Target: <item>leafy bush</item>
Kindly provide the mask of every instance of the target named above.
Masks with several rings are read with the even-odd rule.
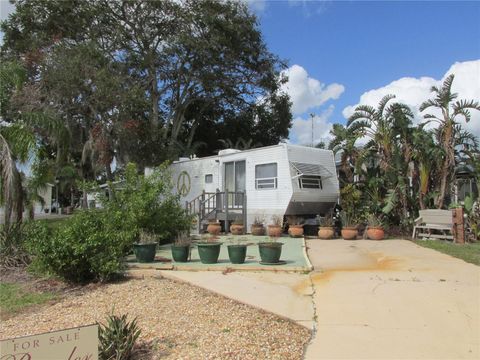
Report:
[[[83,282],[91,280],[99,280],[103,281],[111,279],[117,272],[123,269],[123,259],[129,250],[134,237],[133,232],[124,231],[118,227],[118,223],[113,222],[104,211],[92,209],[80,212],[67,220],[57,229],[50,232],[46,231],[39,231],[29,236],[29,248],[35,256],[35,261],[40,263],[41,267],[69,281],[76,282]]]
[[[171,176],[166,164],[159,167],[150,175],[146,177],[138,174],[135,164],[129,163],[126,168],[125,180],[120,191],[112,187],[112,196],[109,200],[104,199],[103,204],[110,218],[116,222],[122,228],[139,234],[141,230],[156,234],[162,239],[172,241],[178,233],[189,229],[191,222],[191,218],[180,205],[179,196],[172,193],[173,186]]]
[[[34,257],[34,267],[57,275],[71,282],[84,282],[94,280],[107,281],[123,269],[125,256],[131,251],[132,245],[138,238],[141,232],[154,234],[158,237],[171,240],[179,233],[189,228],[191,219],[180,205],[178,196],[172,194],[171,178],[164,165],[148,177],[138,175],[134,164],[128,164],[126,171],[126,178],[121,190],[116,191],[112,187],[112,197],[107,201],[103,200],[104,210],[95,209],[85,210],[75,214],[55,229],[48,229],[44,223],[31,228],[28,237],[29,248]]]
[[[130,358],[136,341],[138,338],[141,332],[138,327],[135,319],[130,322],[127,321],[127,315],[121,315],[123,316],[111,315],[107,318],[107,324],[99,324],[99,351],[100,359],[105,360],[126,360]]]

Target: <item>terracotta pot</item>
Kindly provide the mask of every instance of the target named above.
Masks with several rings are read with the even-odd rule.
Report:
[[[207,227],[207,232],[212,235],[219,235],[221,231],[221,227],[220,223],[209,223]]]
[[[282,233],[282,227],[278,225],[268,225],[268,236],[276,237],[280,237]]]
[[[232,224],[230,227],[230,232],[234,235],[242,235],[244,232],[244,225],[240,224]]]
[[[355,240],[358,234],[358,229],[355,227],[343,227],[341,231],[342,238],[346,240]]]
[[[251,234],[255,236],[261,236],[265,235],[265,227],[262,225],[258,225],[252,224],[251,227]]]
[[[321,239],[332,239],[334,236],[335,232],[333,227],[319,227],[318,236]]]
[[[289,228],[289,235],[292,237],[302,237],[304,233],[303,225],[290,225]]]
[[[369,239],[376,240],[383,240],[385,235],[384,230],[382,227],[368,227],[366,231],[367,231],[367,235]]]

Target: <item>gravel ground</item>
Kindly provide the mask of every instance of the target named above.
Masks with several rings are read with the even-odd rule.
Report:
[[[139,350],[151,349],[148,353],[137,354],[137,359],[291,359],[302,359],[304,348],[310,337],[309,330],[290,321],[220,296],[194,286],[166,279],[148,278],[144,279],[132,279],[112,284],[91,286],[64,296],[60,301],[11,318],[1,322],[0,329],[0,339],[62,329],[104,321],[109,313],[121,314],[128,313],[130,318],[137,317],[138,324],[142,331],[140,341],[142,345]]]

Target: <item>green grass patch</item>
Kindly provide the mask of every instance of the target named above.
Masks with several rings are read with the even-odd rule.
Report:
[[[47,292],[43,293],[26,290],[21,286],[16,284],[0,283],[0,312],[3,314],[12,314],[17,313],[30,306],[35,305],[42,304],[54,298],[54,294]]]
[[[475,243],[461,244],[457,244],[450,242],[439,240],[424,240],[420,241],[413,241],[418,245],[436,250],[449,255],[463,260],[470,263],[480,266],[480,242]]]

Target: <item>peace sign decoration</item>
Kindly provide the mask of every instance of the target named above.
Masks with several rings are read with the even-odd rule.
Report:
[[[189,174],[185,171],[182,171],[179,175],[177,181],[177,189],[179,194],[183,196],[186,196],[190,191],[191,186],[191,182]]]

